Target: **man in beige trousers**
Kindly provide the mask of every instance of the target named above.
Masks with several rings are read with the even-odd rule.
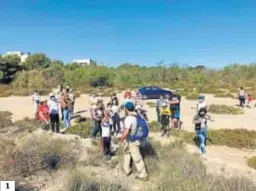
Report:
[[[144,180],[144,181],[148,180],[148,176],[143,159],[140,152],[140,142],[138,141],[131,142],[129,139],[129,136],[135,134],[137,126],[137,121],[134,104],[131,102],[127,102],[124,106],[127,115],[124,122],[124,131],[120,140],[121,144],[125,139],[124,156],[124,162],[123,167],[126,174],[126,175],[130,175],[131,171],[131,166],[130,168],[131,160],[132,158],[134,162],[138,172],[138,174],[136,177],[137,179]]]

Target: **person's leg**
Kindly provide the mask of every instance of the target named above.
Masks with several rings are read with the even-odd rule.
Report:
[[[94,120],[94,127],[92,133],[92,137],[95,138],[96,138],[97,134],[100,130],[99,128],[100,124],[99,121]]]
[[[244,99],[243,97],[242,102],[243,108],[245,105],[245,97]]]
[[[125,175],[129,175],[131,172],[131,152],[130,152],[128,143],[126,142],[123,150],[124,158],[123,168],[125,173],[127,174]]]
[[[120,123],[120,116],[121,115],[117,114],[116,122],[117,128],[117,133],[120,133],[120,128],[121,130]]]
[[[239,97],[239,103],[240,101],[239,106],[242,107],[242,99],[243,98]]]
[[[117,119],[116,115],[116,114],[112,117],[113,125],[112,126],[115,134],[117,132],[116,125],[117,127],[117,122],[116,117]]]
[[[200,147],[201,153],[205,153],[206,151],[205,144],[206,134],[204,132],[200,132],[199,134],[200,142]]]
[[[71,111],[72,110],[68,109],[67,120],[68,124],[68,128],[71,127]]]
[[[157,116],[157,121],[160,122],[160,113],[158,109],[156,110]]]
[[[64,119],[64,110],[61,106],[61,121],[65,120]]]
[[[138,178],[147,178],[148,176],[144,162],[140,152],[139,145],[140,147],[140,143],[138,142],[132,142],[134,143],[129,143],[129,149],[131,153],[131,156],[136,167],[138,172]]]
[[[59,123],[60,125],[59,114],[56,114],[55,117],[55,132],[58,133],[60,132]]]
[[[51,131],[54,132],[54,118],[53,114],[50,114],[50,121]]]

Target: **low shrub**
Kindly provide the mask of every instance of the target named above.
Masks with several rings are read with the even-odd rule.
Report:
[[[146,102],[147,105],[151,108],[155,108],[156,107],[156,103],[154,102]]]
[[[151,132],[160,132],[161,128],[161,124],[157,121],[153,121],[148,123],[150,131]]]
[[[209,113],[218,114],[224,114],[239,115],[244,113],[242,109],[232,106],[222,105],[217,105],[213,104],[209,106],[208,111]]]
[[[43,123],[37,120],[28,118],[24,118],[24,119],[16,121],[14,123],[15,126],[18,127],[17,133],[18,132],[22,132],[26,131],[31,132],[42,127]]]
[[[189,154],[183,146],[182,142],[176,143],[175,142],[165,146],[163,146],[158,143],[153,141],[152,146],[153,152],[157,151],[156,152],[157,157],[154,159],[158,162],[147,170],[152,173],[150,173],[150,182],[154,185],[146,190],[163,190],[161,191],[169,190],[173,191],[194,190],[198,191],[205,190],[210,190],[214,191],[223,190],[233,190],[237,191],[244,190],[248,190],[253,191],[256,187],[252,182],[247,179],[238,177],[227,178],[220,175],[219,176],[215,176],[208,174],[205,166],[200,159],[198,154]],[[145,163],[147,162],[145,159]]]
[[[32,174],[39,170],[45,169],[52,170],[57,169],[62,166],[74,165],[76,163],[78,154],[79,146],[78,142],[74,140],[68,141],[58,138],[52,138],[46,134],[41,135],[36,135],[25,137],[18,142],[16,148],[12,150],[12,152],[7,155],[5,159],[4,164],[12,163],[12,165],[5,165],[5,169],[6,173],[10,174],[13,176],[19,176]]]
[[[198,100],[199,94],[200,93],[192,92],[194,93],[189,93],[186,97],[187,100]]]
[[[4,128],[9,126],[12,125],[12,113],[8,111],[0,111],[0,128]]]
[[[0,85],[0,97],[8,97],[12,95],[12,92],[9,85]]]
[[[237,97],[233,95],[235,94],[229,93],[217,93],[219,94],[215,94],[214,97],[221,98],[230,98],[234,99]]]
[[[93,178],[86,173],[78,170],[72,170],[74,171],[69,174],[71,174],[67,182],[67,190],[72,191],[115,191],[125,191],[128,190],[124,188],[121,183],[110,183],[105,180]]]
[[[225,129],[213,130],[209,129],[208,132],[208,139],[207,144],[210,145],[226,146],[236,148],[256,149],[256,131],[251,131],[244,129]],[[190,144],[194,144],[195,133],[191,132],[183,131],[172,129],[171,131],[171,135],[178,137]]]
[[[90,137],[92,129],[92,121],[90,120],[85,121],[87,122],[78,123],[74,125],[66,131],[66,133],[71,134],[78,135],[83,138],[86,138]]]
[[[256,169],[256,156],[253,157],[249,158],[248,157],[247,162],[248,166],[252,168]]]

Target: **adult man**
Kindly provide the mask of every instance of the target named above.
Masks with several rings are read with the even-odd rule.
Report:
[[[162,105],[166,103],[167,105],[167,99],[166,101],[162,95],[161,95],[159,99],[157,100],[156,105],[157,120],[158,122],[162,121],[160,119],[160,110]]]
[[[131,102],[127,102],[124,106],[127,115],[124,122],[124,129],[125,129],[120,140],[121,144],[124,140],[126,140],[124,150],[124,162],[123,167],[126,174],[128,176],[131,172],[131,166],[130,168],[131,160],[132,159],[137,169],[138,173],[137,179],[140,179],[145,181],[148,180],[148,176],[143,159],[140,152],[140,142],[138,141],[131,141],[130,136],[136,134],[137,124],[137,120],[135,112],[134,113],[135,108],[134,104]]]
[[[246,98],[246,93],[243,87],[241,87],[238,92],[238,96],[240,104],[239,103],[240,107],[244,107]]]
[[[180,113],[180,103],[181,99],[180,95],[175,95],[174,97],[170,98],[169,104],[170,104],[171,115],[171,120],[172,128],[175,128],[175,123],[177,120],[177,128],[179,129],[181,128]]]
[[[51,128],[52,132],[60,133],[58,132],[60,132],[59,125],[59,114],[58,109],[59,111],[58,103],[57,99],[53,93],[50,93],[49,95],[50,99],[49,99],[48,103],[50,118]]]

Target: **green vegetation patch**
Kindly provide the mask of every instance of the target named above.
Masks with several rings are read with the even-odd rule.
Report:
[[[245,112],[241,109],[233,106],[221,105],[213,104],[209,106],[208,111],[209,113],[218,114],[225,114],[236,115],[240,115],[244,113]]]
[[[156,103],[154,102],[146,102],[147,105],[151,108],[155,108],[156,107]]]
[[[92,128],[92,125],[93,121],[91,120],[87,120],[86,122],[78,123],[69,128],[66,132],[66,133],[71,134],[78,135],[83,138],[87,138],[90,137]]]
[[[256,169],[256,156],[254,156],[252,157],[247,159],[247,163],[249,167]]]

